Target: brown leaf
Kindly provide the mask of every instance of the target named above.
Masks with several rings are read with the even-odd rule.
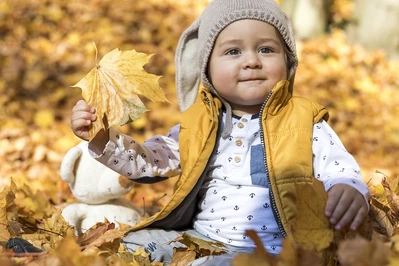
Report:
[[[373,224],[373,229],[377,232],[388,237],[391,237],[394,233],[394,228],[392,224],[391,218],[387,211],[379,208],[376,205],[372,204],[370,206],[370,210],[369,215]]]
[[[116,253],[120,245],[120,241],[121,239],[124,235],[125,234],[117,229],[113,229],[107,231],[102,235],[88,245],[88,247],[93,246],[99,247],[100,249],[110,251],[108,252]]]
[[[103,223],[98,223],[96,224],[84,233],[78,236],[77,235],[76,242],[81,246],[88,246],[99,238],[107,231],[115,228],[115,224],[110,224],[108,221]]]
[[[388,202],[389,205],[394,213],[395,216],[399,218],[399,197],[396,193],[396,192],[392,190],[389,182],[388,182],[386,177],[384,177],[381,182],[384,188]],[[397,179],[396,180],[397,182]]]
[[[301,249],[295,249],[287,238],[283,242],[283,248],[281,253],[279,254],[278,259],[277,266],[322,266],[322,262],[321,257],[317,254],[313,252]]]
[[[172,266],[185,266],[190,262],[196,259],[196,252],[191,250],[187,250],[186,248],[174,248],[174,251],[171,264],[169,265]]]
[[[227,252],[222,248],[226,247],[221,243],[220,242],[208,241],[198,238],[195,237],[185,233],[183,233],[182,236],[178,237],[170,242],[179,242],[187,246],[187,250],[195,251],[199,256],[203,256],[216,255],[224,254]]]
[[[275,266],[277,262],[277,258],[267,252],[263,246],[262,242],[254,230],[249,230],[245,233],[254,241],[255,245],[255,248],[254,253],[240,253],[236,255],[232,261],[233,266],[245,266],[254,265],[271,266]]]
[[[10,212],[9,207],[12,205],[15,198],[15,194],[17,189],[15,184],[11,179],[11,184],[5,188],[0,192],[0,241],[8,241],[8,240],[11,236],[11,235],[8,229],[8,224],[12,217],[16,218],[14,214]]]
[[[354,237],[356,238],[345,240],[339,244],[337,253],[340,261],[342,265],[347,266],[380,266],[387,265],[392,254],[389,248],[385,246],[381,240],[378,236],[373,237],[372,241],[369,241],[359,236]]]

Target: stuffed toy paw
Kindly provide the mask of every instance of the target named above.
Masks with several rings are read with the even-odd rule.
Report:
[[[98,222],[104,222],[104,217],[111,222],[118,222],[133,225],[139,221],[141,216],[140,211],[127,201],[121,197],[129,192],[133,186],[133,182],[100,163],[89,154],[88,147],[88,142],[84,141],[70,149],[63,158],[60,169],[60,175],[63,180],[68,183],[74,197],[81,203],[71,204],[64,208],[62,215],[70,224],[76,227],[78,232],[88,229]]]

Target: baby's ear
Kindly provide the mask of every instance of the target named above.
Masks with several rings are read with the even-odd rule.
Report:
[[[82,150],[79,146],[75,146],[68,151],[63,158],[60,168],[60,175],[63,181],[64,181],[71,184],[74,183],[75,179],[75,166],[77,162],[80,158],[82,154]]]

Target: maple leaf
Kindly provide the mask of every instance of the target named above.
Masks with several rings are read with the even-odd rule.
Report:
[[[137,94],[142,95],[152,101],[159,101],[164,102],[168,101],[158,83],[160,77],[146,72],[143,67],[149,60],[153,56],[143,53],[139,53],[134,50],[121,51],[117,48],[105,55],[95,67],[82,79],[72,87],[78,87],[82,89],[82,95],[87,104],[96,108],[97,119],[92,125],[89,134],[90,141],[101,129],[117,125],[120,126],[138,119],[147,109]],[[107,126],[104,122],[105,117],[107,120]]]
[[[329,221],[324,212],[324,207],[327,200],[327,193],[315,193],[314,188],[307,185],[296,184],[296,189],[297,193],[296,200],[297,208],[301,210],[297,215],[291,224],[292,228],[292,232],[298,244],[306,250],[316,251],[320,251],[328,247],[333,240],[333,231],[329,227]],[[313,181],[315,182],[314,186],[320,186],[324,188],[322,183],[318,181]],[[318,218],[316,219],[309,218],[315,216]]]

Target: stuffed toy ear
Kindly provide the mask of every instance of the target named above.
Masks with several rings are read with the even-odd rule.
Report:
[[[176,86],[179,106],[181,112],[185,111],[188,107],[194,103],[197,96],[201,78],[201,68],[199,60],[199,53],[198,49],[199,47],[198,32],[200,22],[199,17],[191,26],[184,31],[180,39],[177,47],[175,60],[176,68]]]
[[[77,161],[81,156],[83,152],[81,148],[79,146],[75,146],[68,151],[63,158],[60,168],[60,175],[63,181],[67,182],[67,183],[71,184],[75,182],[75,166]]]

